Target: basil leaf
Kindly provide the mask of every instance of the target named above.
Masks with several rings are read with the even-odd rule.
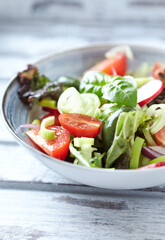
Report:
[[[94,71],[90,71],[85,74],[80,83],[80,87],[79,89],[81,93],[92,93],[96,94],[101,100],[102,95],[103,95],[102,91],[102,87],[108,83],[112,82],[111,81],[111,77],[108,75],[100,72]]]
[[[120,106],[125,105],[135,107],[137,103],[137,89],[136,84],[132,77],[131,76],[119,77],[121,76],[116,76],[114,77],[113,77],[110,83],[103,86],[102,90],[103,96],[101,96],[105,99],[110,101],[111,102],[116,103]]]
[[[119,77],[121,76],[110,76],[104,73],[99,72],[95,71],[90,71],[85,74],[80,83],[80,87],[79,89],[81,93],[93,93],[97,95],[102,102],[102,98],[103,99],[107,100],[120,106],[125,105],[135,107],[137,103],[137,88],[136,83],[131,76]]]

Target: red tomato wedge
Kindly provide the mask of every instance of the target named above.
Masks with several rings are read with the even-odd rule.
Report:
[[[60,113],[59,120],[60,124],[66,129],[74,136],[79,137],[96,137],[99,133],[101,125],[101,121],[97,119],[86,115],[75,113],[62,113],[61,115]]]
[[[42,106],[42,110],[46,112],[48,112],[52,114],[59,115],[60,113],[57,108],[43,107]]]
[[[55,131],[55,140],[46,140],[41,137],[40,133],[40,129],[33,129],[28,131],[27,134],[34,143],[41,148],[44,152],[53,157],[61,160],[65,160],[66,157],[69,150],[70,138],[70,136],[69,132],[65,129],[59,126],[49,126],[48,128]]]
[[[46,118],[51,116],[55,116],[55,124],[53,125],[57,126],[61,126],[60,125],[58,118],[58,115],[59,117],[60,113],[57,108],[43,107],[42,106],[43,111],[48,112],[50,113],[48,114],[46,114],[41,120],[41,121]]]
[[[88,70],[91,71],[96,71],[103,72],[110,75],[114,75],[115,72],[117,75],[124,76],[126,74],[127,68],[127,59],[125,53],[117,53],[116,57],[112,58],[108,58],[100,62]]]
[[[165,63],[157,62],[156,62],[153,68],[152,72],[152,76],[156,79],[162,79],[162,81],[165,77]]]
[[[141,170],[146,169],[150,169],[154,168],[161,167],[165,166],[165,161],[161,161],[163,162],[154,163],[140,168],[137,169]]]
[[[160,145],[165,146],[165,125],[164,127],[160,129],[156,134],[155,132],[155,138],[157,145]]]

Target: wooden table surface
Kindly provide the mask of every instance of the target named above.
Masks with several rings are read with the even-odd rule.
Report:
[[[31,240],[100,239],[125,240],[130,239],[139,240],[165,240],[165,186],[160,186],[156,188],[124,191],[100,189],[81,185],[68,180],[48,169],[39,162],[33,158],[18,145],[5,127],[0,113],[0,234],[0,240]],[[25,2],[20,0],[12,1],[8,0],[4,1],[0,0],[0,97],[2,97],[5,86],[11,77],[28,64],[52,53],[76,47],[85,46],[92,43],[109,42],[134,42],[140,44],[144,43],[157,45],[164,44],[165,34],[165,1],[153,1],[117,0],[113,3],[107,0],[101,1],[97,0],[91,1],[84,0],[52,1],[30,0]]]

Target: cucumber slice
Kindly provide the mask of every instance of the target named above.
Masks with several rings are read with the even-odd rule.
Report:
[[[32,124],[36,125],[40,125],[40,120],[38,119],[34,119],[32,122]]]
[[[38,104],[43,107],[55,108],[56,106],[56,101],[51,99],[44,99],[40,101],[39,100]]]
[[[94,145],[94,138],[80,137],[82,138],[74,138],[74,147],[78,147],[80,152],[84,159],[85,159],[89,162],[92,157],[93,150],[94,151],[95,151],[98,149],[91,146]]]
[[[54,140],[55,138],[55,131],[47,129],[46,127],[47,127],[54,124],[55,122],[55,117],[53,116],[49,116],[51,117],[48,117],[44,119],[43,120],[41,124],[40,133],[41,137],[47,140]]]
[[[80,147],[84,144],[87,144],[91,146],[94,145],[94,138],[89,138],[85,137],[77,138],[79,137],[75,138],[74,139],[74,146],[76,147]]]

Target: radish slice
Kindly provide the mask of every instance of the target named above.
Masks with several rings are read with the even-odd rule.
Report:
[[[165,161],[161,161],[163,162],[154,163],[140,168],[137,169],[141,170],[145,169],[143,170],[147,169],[151,169],[154,168],[161,167],[165,166]]]
[[[138,94],[137,92],[138,99],[138,103],[141,107],[149,102],[161,93],[163,89],[163,82],[160,80],[156,80],[154,79],[150,81],[139,88],[138,89]]]

